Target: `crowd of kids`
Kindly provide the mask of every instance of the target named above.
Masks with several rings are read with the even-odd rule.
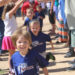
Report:
[[[2,18],[4,22],[5,27],[3,40],[2,41],[2,50],[7,50],[9,53],[9,57],[8,61],[9,65],[9,74],[23,75],[27,74],[26,75],[32,74],[30,75],[39,75],[39,74],[38,70],[39,71],[37,67],[38,67],[38,65],[42,68],[45,75],[48,75],[48,72],[46,67],[47,67],[49,63],[48,63],[50,56],[47,60],[47,56],[43,57],[44,52],[45,54],[46,48],[46,41],[49,41],[51,44],[53,49],[53,46],[50,36],[46,35],[47,34],[42,33],[43,19],[44,17],[45,19],[45,15],[43,14],[41,6],[38,4],[36,7],[36,11],[35,13],[32,7],[28,7],[26,10],[24,23],[23,26],[18,29],[16,19],[16,12],[19,7],[24,1],[24,3],[28,2],[24,0],[20,0],[15,2],[13,1],[4,6],[3,15],[2,13]],[[26,26],[26,28],[24,29],[21,28],[24,26]],[[33,45],[35,44],[36,46]],[[52,56],[54,57],[53,54]],[[43,39],[42,37],[43,35]],[[17,55],[17,59],[16,57]],[[34,4],[34,1],[33,2]],[[30,3],[31,5],[31,2]],[[23,10],[23,7],[22,8]]]
[[[2,47],[2,50],[5,51],[7,50],[9,53],[8,64],[9,62],[9,75],[39,75],[39,67],[42,68],[44,75],[49,75],[48,73],[47,66],[49,65],[49,61],[50,59],[55,60],[55,56],[51,53],[52,52],[46,53],[46,42],[50,42],[53,51],[54,49],[52,41],[51,36],[42,32],[43,24],[43,20],[45,17],[47,11],[48,14],[50,23],[52,24],[52,30],[49,31],[51,31],[50,34],[55,34],[56,25],[55,24],[57,20],[58,24],[58,32],[57,34],[59,35],[57,43],[64,42],[69,42],[70,39],[67,40],[68,36],[69,37],[68,33],[66,29],[67,21],[64,10],[65,6],[63,7],[63,3],[65,5],[65,0],[49,0],[41,1],[41,2],[37,0],[8,0],[8,1],[4,7],[0,6],[0,33],[1,36],[0,47]],[[22,26],[19,28],[17,27],[16,16],[16,12],[21,5],[22,5],[21,12],[23,21],[24,21]],[[3,31],[1,28],[1,24],[3,24]],[[3,35],[1,35],[4,34],[4,38]],[[59,12],[58,10],[59,8]]]

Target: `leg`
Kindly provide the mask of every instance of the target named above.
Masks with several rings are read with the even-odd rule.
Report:
[[[11,68],[10,63],[11,56],[15,53],[15,50],[9,50],[9,57],[8,57],[9,69]]]

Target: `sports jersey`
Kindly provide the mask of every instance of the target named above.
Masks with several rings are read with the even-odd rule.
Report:
[[[38,63],[41,68],[48,66],[49,63],[41,56],[37,53],[36,55],[36,52],[35,52],[31,50],[26,54],[28,55],[23,56],[18,52],[20,51],[15,52],[12,56],[11,61],[11,67],[15,70],[15,74],[18,75],[38,75],[37,70],[37,65]]]
[[[47,40],[49,43],[51,40],[50,36],[41,32],[39,32],[38,36],[35,36],[31,31],[30,34],[31,32],[32,44],[32,49],[39,53],[41,53],[45,51],[46,49],[46,44]]]

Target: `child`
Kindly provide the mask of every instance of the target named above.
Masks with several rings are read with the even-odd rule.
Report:
[[[48,72],[46,67],[48,64],[48,62],[42,57],[37,53],[37,55],[33,50],[29,50],[29,48],[32,42],[31,39],[30,33],[26,31],[24,30],[26,29],[19,29],[15,31],[15,32],[12,36],[12,40],[14,45],[16,46],[17,52],[14,53],[11,58],[11,69],[10,73],[12,73],[12,69],[16,70],[15,71],[15,74],[18,75],[40,75],[38,74],[37,73],[37,64],[41,65],[39,66],[42,67],[45,75],[48,75]]]
[[[30,22],[30,31],[32,39],[32,49],[35,50],[37,51],[35,52],[37,52],[43,56],[45,56],[43,55],[47,53],[45,53],[46,49],[46,43],[47,41],[50,42],[50,43],[52,47],[52,49],[54,49],[53,46],[51,39],[49,35],[45,34],[44,33],[40,31],[40,24],[38,20],[34,20]],[[49,60],[48,57],[47,60]],[[46,59],[46,56],[45,57]]]
[[[41,6],[39,4],[36,9],[37,9],[37,12],[35,14],[39,20],[40,24],[40,30],[42,31],[43,24],[43,20],[45,17],[44,13]]]
[[[33,11],[36,12],[37,10],[36,11],[36,6],[39,4],[37,0],[34,1],[30,0],[28,1],[23,3],[23,5],[21,9],[21,12],[23,20],[24,20],[24,15],[26,15],[27,11],[26,13],[26,9],[31,8],[33,8]]]
[[[4,21],[5,26],[5,30],[3,39],[2,44],[2,49],[4,50],[8,50],[9,52],[9,59],[8,60],[9,62],[12,55],[15,51],[15,47],[13,45],[10,37],[15,30],[17,29],[17,25],[15,16],[16,12],[19,7],[24,1],[25,0],[19,0],[21,1],[17,1],[16,6],[15,3],[12,2],[6,5],[5,6],[3,13],[2,18]],[[10,68],[10,65],[9,66]]]
[[[34,14],[34,12],[32,8],[28,8],[26,11],[26,16],[24,24],[27,28],[28,32],[29,30],[29,22],[34,19],[35,19]]]

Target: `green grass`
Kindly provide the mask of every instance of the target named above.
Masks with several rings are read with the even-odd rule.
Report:
[[[8,74],[8,70],[0,70],[0,75],[7,75]]]

